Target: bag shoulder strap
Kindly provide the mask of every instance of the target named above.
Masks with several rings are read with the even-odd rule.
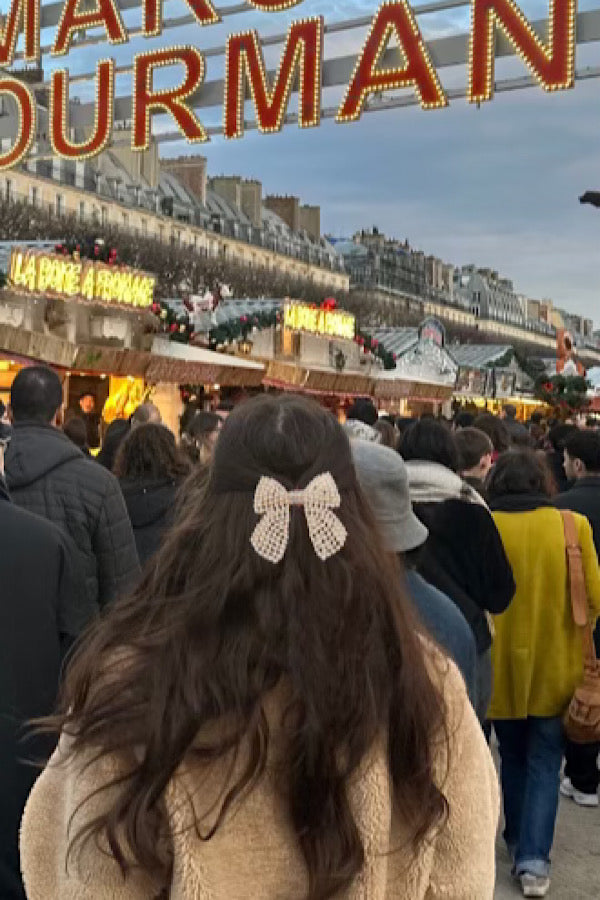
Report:
[[[571,603],[574,622],[581,630],[585,661],[593,663],[596,661],[596,655],[592,629],[589,617],[587,595],[583,562],[576,521],[572,511],[560,510],[564,530]]]

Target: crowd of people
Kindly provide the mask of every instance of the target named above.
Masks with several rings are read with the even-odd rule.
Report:
[[[88,451],[97,426],[91,404],[60,427],[61,380],[47,367],[21,369],[11,388],[10,421],[0,423],[0,508],[5,589],[0,606],[0,897],[4,900],[150,900],[316,898],[492,900],[495,880],[495,848],[502,796],[504,833],[517,884],[525,897],[546,897],[559,792],[583,808],[598,806],[600,745],[566,741],[562,719],[585,671],[583,644],[572,611],[566,521],[572,522],[591,622],[600,616],[600,433],[593,427],[547,422],[539,413],[523,424],[509,406],[501,416],[460,412],[452,422],[426,417],[416,420],[381,415],[370,400],[356,400],[343,424],[311,399],[269,393],[220,411],[188,406],[177,439],[150,402],[108,427],[96,459]],[[500,779],[489,747],[498,746]]]

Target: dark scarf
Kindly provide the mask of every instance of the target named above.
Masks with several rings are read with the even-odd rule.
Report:
[[[551,498],[540,494],[509,494],[491,499],[489,504],[492,511],[507,512],[527,512],[546,507],[552,508],[553,504]]]
[[[9,494],[4,475],[0,475],[0,501],[12,502]]]

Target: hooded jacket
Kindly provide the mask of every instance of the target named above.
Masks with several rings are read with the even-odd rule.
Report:
[[[63,433],[49,425],[25,422],[15,424],[11,441],[6,454],[6,478],[11,497],[16,504],[53,522],[72,538],[80,554],[90,600],[102,607],[131,585],[139,571],[139,564],[131,525],[117,479],[92,460],[87,458]]]
[[[25,723],[34,717],[51,714],[56,698],[61,662],[65,652],[96,611],[87,598],[83,574],[78,565],[77,552],[69,540],[54,525],[17,507],[11,503],[3,481],[0,476],[0,566],[2,574],[2,589],[0,593],[0,897],[4,900],[24,900],[18,856],[18,829],[25,802],[39,770],[27,761],[48,759],[55,741],[40,736],[30,737],[24,730]]]
[[[494,521],[482,497],[455,473],[437,463],[413,460],[406,463],[409,480],[409,489],[414,512],[430,532],[420,558],[418,569],[423,577],[454,601],[471,627],[480,654],[490,648],[492,639],[485,612],[499,614],[507,608],[515,592],[515,583],[510,564]]]
[[[115,794],[99,789],[126,771],[127,765],[114,758],[95,759],[94,751],[65,761],[62,752],[70,738],[63,734],[59,748],[32,791],[21,827],[21,860],[28,900],[156,900],[159,896],[177,900],[300,900],[308,894],[307,872],[281,788],[281,755],[287,748],[282,730],[282,708],[276,697],[267,697],[264,704],[271,738],[265,774],[228,811],[222,824],[210,839],[203,840],[223,802],[223,790],[235,769],[239,775],[251,748],[242,747],[239,758],[222,758],[205,771],[191,753],[163,792],[172,843],[173,873],[169,886],[158,884],[134,868],[126,880],[103,842],[88,841],[66,864],[69,839],[106,806]],[[434,775],[448,802],[448,820],[424,839],[416,852],[412,848],[408,823],[401,804],[394,804],[385,739],[377,740],[348,783],[348,797],[364,850],[364,866],[349,888],[339,893],[339,900],[493,900],[495,873],[495,838],[499,808],[497,776],[483,733],[467,698],[462,677],[452,662],[436,662],[437,680],[446,704],[449,747],[443,739],[434,741]]]
[[[121,479],[120,483],[133,530],[139,559],[142,566],[158,550],[164,533],[169,524],[179,484],[175,479],[151,480],[146,479],[136,480]]]

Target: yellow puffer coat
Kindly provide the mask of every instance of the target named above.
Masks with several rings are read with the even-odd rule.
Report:
[[[510,562],[517,587],[515,596],[508,609],[494,618],[496,634],[492,650],[494,670],[494,688],[489,719],[522,719],[529,716],[544,717],[558,716],[564,712],[583,673],[583,657],[580,635],[573,621],[570,599],[563,524],[560,513],[554,508],[542,507],[527,512],[494,512],[493,516]],[[574,513],[579,536],[591,615],[594,622],[600,614],[600,572],[589,521]]]

